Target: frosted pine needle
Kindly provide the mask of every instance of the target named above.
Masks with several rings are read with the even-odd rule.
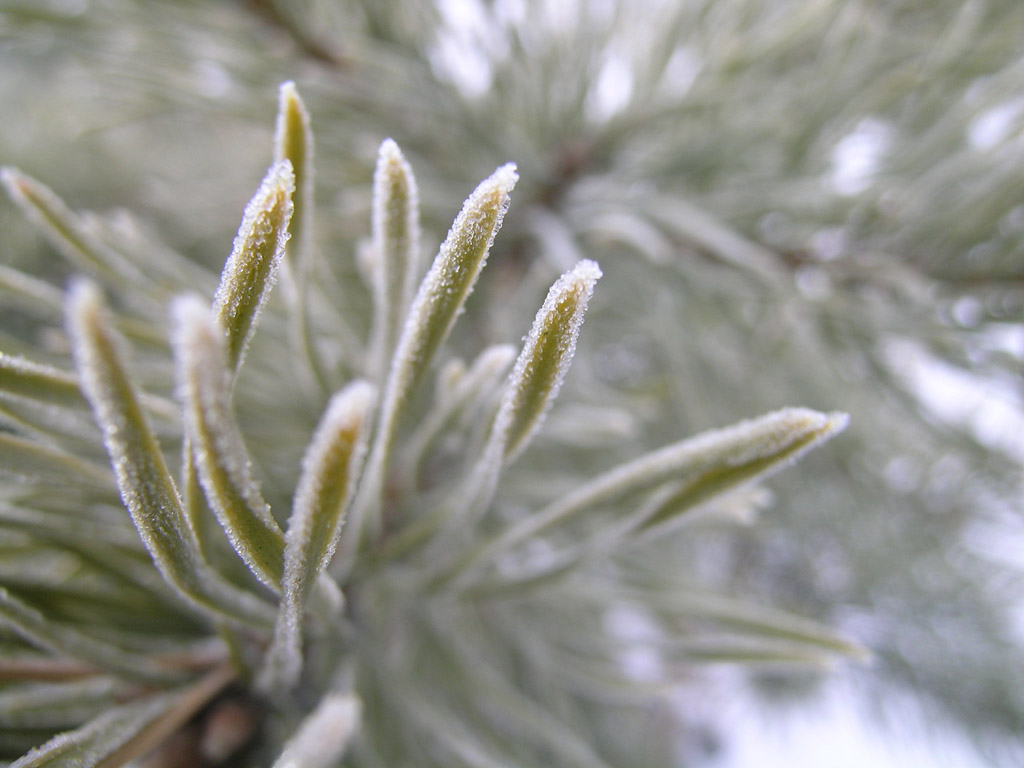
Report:
[[[464,204],[426,275],[421,282],[398,341],[384,388],[378,427],[369,458],[365,477],[354,506],[351,521],[342,543],[342,569],[349,569],[367,518],[375,530],[379,527],[380,501],[385,476],[390,465],[390,455],[398,427],[412,391],[426,372],[439,348],[448,336],[486,262],[489,251],[509,205],[510,194],[518,178],[514,164],[506,164],[480,183]]]
[[[288,237],[288,228],[293,212],[292,196],[295,190],[295,180],[290,161],[285,158],[270,168],[260,187],[246,208],[232,252],[225,266],[214,299],[214,305],[218,320],[226,332],[229,364],[235,369],[240,365],[259,315],[276,280]]]
[[[602,273],[595,261],[583,260],[554,283],[536,317],[513,371],[495,423],[495,439],[501,443],[505,461],[511,461],[523,450],[539,427],[559,392],[574,355],[577,341],[587,307],[597,282]]]
[[[602,271],[594,261],[584,260],[558,279],[551,287],[543,304],[538,312],[511,374],[491,431],[491,436],[471,479],[465,506],[474,512],[490,503],[503,464],[511,461],[521,452],[538,429],[559,392],[574,355],[578,336],[588,304]]]
[[[344,515],[361,468],[375,395],[374,388],[365,382],[354,382],[332,398],[305,454],[288,525],[284,561],[283,595],[274,635],[261,678],[261,686],[268,690],[281,685],[293,687],[301,670],[301,623],[306,601],[318,577],[326,568],[334,554],[345,519]]]
[[[175,332],[173,340],[179,378],[179,394],[183,404],[187,437],[192,449],[198,475],[207,500],[235,550],[255,576],[265,585],[276,592],[280,586],[284,545],[284,537],[261,493],[243,437],[233,416],[230,401],[231,379],[225,350],[224,331],[204,302],[194,295],[175,299],[171,309]]]
[[[381,145],[374,177],[372,234],[373,280],[375,306],[373,354],[378,380],[383,380],[411,299],[418,268],[419,239],[418,192],[412,170],[394,141],[387,139]]]

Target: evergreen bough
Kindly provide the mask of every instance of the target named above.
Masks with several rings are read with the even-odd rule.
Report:
[[[691,529],[688,522],[743,502],[737,495],[845,428],[847,416],[793,407],[692,437],[594,474],[585,466],[537,488],[501,482],[536,438],[567,374],[601,269],[584,258],[554,281],[519,351],[500,338],[464,363],[445,348],[509,208],[518,175],[513,165],[502,165],[469,196],[429,268],[420,267],[417,184],[396,143],[382,143],[374,183],[372,237],[359,262],[374,302],[366,344],[354,343],[344,316],[357,311],[333,292],[312,240],[313,137],[304,105],[291,83],[282,86],[273,164],[245,212],[231,255],[218,279],[166,248],[143,248],[69,208],[43,184],[9,167],[2,180],[12,199],[79,274],[63,293],[30,274],[4,270],[3,292],[41,317],[53,341],[40,350],[9,335],[0,361],[2,578],[0,593],[0,749],[15,766],[124,765],[139,758],[221,765],[240,760],[291,768],[349,765],[624,765],[621,742],[609,748],[603,735],[624,697],[638,706],[657,692],[629,671],[607,616],[628,609],[652,628],[648,641],[669,665],[727,661],[765,666],[818,665],[861,650],[807,619],[694,590],[683,594],[659,568],[638,566],[635,553]]]
[[[253,342],[321,343],[327,369],[310,373],[324,393],[364,372],[375,309],[350,253],[369,230],[373,158],[382,136],[391,133],[417,171],[423,240],[435,247],[467,190],[501,159],[516,159],[519,176],[513,210],[449,344],[464,355],[521,335],[554,277],[588,256],[604,271],[573,366],[541,435],[502,477],[497,502],[536,511],[586,478],[685,436],[796,401],[822,410],[840,404],[854,416],[845,437],[764,489],[732,499],[727,517],[709,515],[686,536],[660,536],[610,556],[677,595],[672,604],[710,610],[703,588],[814,617],[871,647],[873,664],[847,666],[836,676],[759,669],[742,675],[651,659],[644,621],[623,608],[605,616],[627,662],[639,656],[649,683],[672,686],[666,707],[589,710],[593,740],[626,763],[662,764],[729,740],[733,731],[720,701],[758,692],[759,715],[785,713],[787,701],[813,706],[820,679],[853,685],[868,713],[882,716],[899,738],[915,723],[945,739],[968,735],[992,765],[1021,762],[1024,681],[1018,625],[1020,485],[1019,396],[1024,238],[1019,102],[1024,5],[1017,0],[936,0],[926,3],[865,0],[472,0],[456,3],[355,0],[249,0],[215,3],[162,0],[3,0],[0,4],[0,155],[50,183],[76,206],[111,212],[79,216],[131,255],[175,249],[191,257],[173,261],[208,303],[238,211],[265,167],[273,86],[294,76],[317,118],[317,238],[296,218],[292,245],[326,254],[303,261],[320,271],[283,275]],[[68,371],[60,317],[67,272],[11,205],[0,206],[1,260],[47,280],[0,268],[3,351]],[[281,402],[259,355],[248,355],[232,401],[268,503],[283,528],[303,455],[325,403]],[[156,350],[145,337],[133,339],[134,375],[153,396],[175,400]],[[305,279],[320,308],[282,322],[279,301],[290,305]],[[168,423],[153,422],[173,466],[182,428],[167,407]],[[517,350],[499,345],[472,369],[478,378],[511,363]],[[64,457],[61,469],[109,483],[102,452],[93,468]],[[416,469],[422,480],[450,470],[456,444]],[[14,440],[9,467],[39,466],[33,445]],[[53,397],[81,401],[77,385],[49,376]],[[442,416],[435,414],[408,439],[428,442]],[[938,397],[935,384],[957,384],[954,396]],[[455,6],[472,11],[468,22],[450,17]],[[345,374],[333,383],[324,377],[337,365]]]

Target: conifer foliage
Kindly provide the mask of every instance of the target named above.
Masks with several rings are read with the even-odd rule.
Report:
[[[936,395],[935,382],[1001,395],[1001,422],[1014,424],[1023,295],[1019,82],[1024,10],[1015,0],[929,3],[763,0],[375,2],[358,0],[241,0],[222,3],[45,0],[0,3],[0,154],[8,203],[0,218],[0,758],[19,766],[166,764],[562,766],[688,764],[687,721],[672,701],[706,699],[709,664],[732,663],[772,706],[830,668],[861,682],[871,701],[915,701],[1002,756],[1018,748],[1024,689],[1014,630],[1015,574],[991,547],[1016,535],[1021,451],[1011,432],[992,426],[991,395],[970,411]],[[762,481],[846,427],[847,434],[763,486]]]

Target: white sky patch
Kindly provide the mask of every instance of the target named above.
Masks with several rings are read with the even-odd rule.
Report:
[[[448,26],[452,28],[457,28],[472,32],[476,32],[487,26],[487,14],[479,0],[439,0],[439,9]]]
[[[702,61],[698,53],[692,48],[685,46],[680,46],[674,51],[665,68],[660,85],[665,94],[670,97],[679,98],[683,96],[691,89],[702,69]]]
[[[977,375],[955,367],[933,356],[917,343],[907,339],[893,339],[885,345],[884,352],[891,368],[909,384],[924,406],[937,417],[950,423],[968,427],[979,441],[993,448],[1001,450],[1018,461],[1024,462],[1024,400],[1019,390],[1008,383],[988,377]],[[1010,336],[1010,344],[1014,342],[1014,336]]]
[[[980,333],[980,343],[986,350],[1002,352],[1011,355],[1018,360],[1024,361],[1024,325],[1006,322],[1008,323],[991,323]]]
[[[494,5],[494,10],[496,18],[503,23],[507,25],[514,25],[524,23],[527,17],[527,11],[526,0],[495,0]]]
[[[453,84],[469,98],[480,96],[490,88],[494,74],[491,58],[496,54],[500,55],[503,40],[497,32],[497,27],[490,22],[487,12],[478,0],[441,0],[439,7],[446,23],[445,28],[440,32],[437,45],[429,52],[430,62],[437,76]]]
[[[438,77],[452,83],[469,98],[480,96],[489,89],[493,79],[493,70],[487,56],[472,42],[468,43],[458,35],[446,32],[440,35],[438,45],[431,51],[429,56],[432,67]]]
[[[627,677],[638,682],[656,683],[665,680],[661,656],[655,645],[662,634],[647,612],[629,605],[621,604],[608,609],[604,617],[604,628],[609,637],[625,642],[616,655],[619,665]]]
[[[882,157],[892,144],[893,134],[891,126],[876,118],[868,118],[861,121],[855,129],[837,142],[832,153],[832,168],[827,181],[834,191],[842,195],[851,196],[861,193],[870,186],[879,168]]]
[[[1019,131],[1021,120],[1024,115],[1024,99],[1017,99],[999,104],[981,113],[971,121],[967,131],[968,142],[976,150],[988,150],[996,147],[1010,138],[1015,131]]]
[[[541,13],[539,20],[546,28],[558,32],[567,32],[573,30],[578,26],[580,15],[589,11],[580,0],[561,0],[557,2],[547,2],[540,5]]]
[[[819,703],[787,713],[760,714],[756,712],[735,712],[721,721],[729,733],[726,748],[719,757],[706,761],[707,768],[739,768],[784,766],[788,768],[971,768],[983,768],[987,765],[953,734],[925,737],[917,733],[896,728],[886,731],[870,722],[857,712],[857,695],[840,684],[832,684]]]
[[[598,120],[606,120],[627,106],[632,96],[634,87],[634,77],[629,61],[624,57],[610,53],[602,66],[593,85],[588,94],[586,108],[589,117]]]

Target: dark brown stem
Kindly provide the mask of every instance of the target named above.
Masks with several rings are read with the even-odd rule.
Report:
[[[242,5],[260,17],[271,26],[281,30],[291,38],[306,56],[322,63],[341,69],[347,69],[352,63],[338,52],[315,38],[299,25],[291,15],[281,10],[275,0],[243,0]]]

